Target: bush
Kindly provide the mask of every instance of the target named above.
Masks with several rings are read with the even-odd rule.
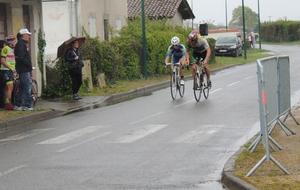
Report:
[[[62,60],[60,60],[56,65],[54,68],[51,68],[47,67],[47,85],[43,92],[42,96],[47,98],[51,98],[60,97],[71,94],[72,91],[71,80],[68,72],[67,63],[66,63]]]
[[[261,39],[265,41],[272,42],[294,41],[300,40],[300,21],[292,21],[278,20],[280,21],[272,22],[266,22],[262,24],[261,31]]]
[[[112,38],[111,41],[101,41],[97,38],[91,38],[86,33],[86,42],[81,48],[81,54],[84,59],[89,59],[91,62],[93,83],[97,85],[97,77],[99,73],[105,73],[107,83],[111,84],[118,80],[124,79],[128,80],[139,79],[143,77],[142,73],[141,56],[142,49],[140,19],[136,19],[135,21],[129,21],[127,26],[121,30],[118,36]],[[170,39],[174,36],[178,36],[184,45],[186,45],[186,38],[191,30],[180,27],[175,27],[168,24],[166,20],[157,21],[147,20],[147,42],[148,48],[147,50],[148,54],[147,59],[148,63],[147,68],[148,76],[158,76],[166,73],[167,71],[164,66],[164,62],[166,51],[170,44]],[[69,76],[66,69],[65,64],[61,61],[53,71],[52,77],[58,80],[50,82],[52,83],[45,92],[45,95],[49,97],[67,95],[70,91]],[[211,62],[214,62],[214,52],[215,40],[211,39],[207,39],[212,49],[213,55]],[[59,89],[55,90],[55,89],[58,85]]]

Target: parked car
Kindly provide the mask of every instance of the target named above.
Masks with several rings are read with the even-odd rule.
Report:
[[[220,37],[216,40],[215,53],[216,56],[223,55],[229,55],[237,57],[237,56],[241,56],[243,51],[242,48],[242,43],[240,38],[236,36],[226,36],[224,37]]]

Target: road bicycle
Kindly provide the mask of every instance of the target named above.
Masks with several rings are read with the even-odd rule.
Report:
[[[185,89],[185,85],[184,84],[180,84],[181,77],[180,74],[180,63],[176,63],[174,64],[170,63],[166,63],[166,66],[170,65],[172,70],[170,81],[170,85],[171,97],[174,101],[176,99],[178,92],[181,98],[184,96]]]
[[[12,98],[13,96],[13,102],[15,105],[18,101],[19,103],[21,102],[20,87],[20,81],[19,77],[15,77],[14,82],[13,93]],[[36,80],[32,79],[32,86],[31,90],[32,100],[33,106],[35,106],[38,99],[38,85]]]
[[[196,101],[199,102],[201,98],[201,97],[202,92],[206,100],[209,96],[210,87],[208,84],[207,78],[207,74],[206,74],[203,61],[199,59],[197,59],[195,65],[196,63],[196,72],[193,80],[193,84],[194,96]]]

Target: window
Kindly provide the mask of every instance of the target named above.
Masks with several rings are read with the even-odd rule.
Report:
[[[90,37],[94,37],[93,38],[97,36],[96,27],[96,18],[94,16],[90,16],[89,19],[88,23],[89,27],[89,33]]]
[[[108,41],[109,39],[109,20],[108,19],[104,19],[104,39]]]

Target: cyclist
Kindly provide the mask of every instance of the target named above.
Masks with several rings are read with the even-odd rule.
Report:
[[[14,108],[11,102],[12,96],[13,86],[14,76],[16,72],[15,69],[16,62],[15,61],[14,47],[16,42],[16,40],[14,36],[10,36],[6,37],[6,44],[8,44],[4,46],[1,52],[1,66],[0,68],[3,79],[5,83],[5,109],[8,110],[13,110]]]
[[[208,65],[211,54],[211,50],[209,45],[206,39],[199,34],[199,32],[194,31],[189,34],[187,44],[188,44],[187,49],[187,60],[190,60],[190,52],[192,49],[192,55],[194,59],[199,60],[203,59],[204,68],[207,76],[208,86],[209,87],[211,88],[210,72]],[[192,75],[194,78],[196,71],[196,66],[194,63],[192,66]]]
[[[182,44],[180,44],[180,40],[179,37],[175,36],[171,39],[171,44],[168,49],[165,60],[165,64],[170,63],[171,60],[173,64],[180,63],[180,74],[181,78],[180,83],[182,85],[184,85],[184,77],[182,69],[183,65],[185,60],[186,50],[185,46]]]

